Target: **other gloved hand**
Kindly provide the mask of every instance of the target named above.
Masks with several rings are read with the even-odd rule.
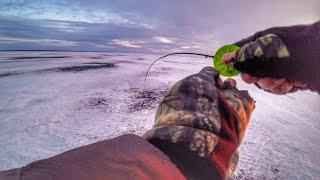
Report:
[[[242,48],[236,53],[231,53],[227,54],[222,58],[224,62],[229,63],[242,72],[241,76],[244,81],[248,83],[254,83],[263,89],[276,94],[283,94],[301,89],[306,89],[310,88],[319,91],[320,87],[320,32],[320,22],[310,25],[304,25],[288,27],[281,27],[271,28],[257,33],[236,43],[234,43]]]

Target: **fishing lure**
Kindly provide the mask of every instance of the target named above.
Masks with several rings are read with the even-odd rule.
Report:
[[[223,55],[224,55],[231,52],[235,52],[239,50],[241,48],[235,45],[224,45],[218,49],[214,55],[210,55],[198,53],[181,52],[175,53],[171,53],[163,56],[159,58],[152,63],[147,70],[145,77],[145,81],[152,66],[157,62],[169,56],[176,55],[191,55],[202,56],[206,58],[213,58],[213,64],[216,70],[222,75],[228,77],[232,77],[237,75],[241,72],[238,71],[233,67],[228,64],[224,63],[222,59]]]

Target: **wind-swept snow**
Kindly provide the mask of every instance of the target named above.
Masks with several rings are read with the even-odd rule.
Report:
[[[158,56],[150,55],[65,52],[1,52],[0,59],[0,170],[19,167],[36,160],[49,157],[70,149],[128,133],[141,135],[152,126],[157,105],[170,86],[180,79],[197,72],[205,66],[213,64],[210,60],[201,58],[173,57],[167,58],[162,62],[158,63],[151,69],[147,84],[144,84],[144,75],[148,65]],[[247,89],[256,101],[256,108],[254,112],[244,141],[240,148],[241,159],[235,177],[239,179],[316,179],[320,177],[320,120],[320,98],[318,94],[307,91],[282,96],[266,93],[250,85],[245,84],[237,77],[239,89]]]

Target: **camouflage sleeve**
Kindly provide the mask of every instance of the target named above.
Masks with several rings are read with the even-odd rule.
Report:
[[[211,67],[206,67],[197,74],[188,77],[176,83],[166,95],[160,104],[157,111],[154,124],[152,129],[145,133],[144,138],[164,152],[176,165],[185,176],[189,178],[202,179],[219,178],[223,179],[234,171],[238,159],[238,155],[236,151],[243,138],[252,112],[255,106],[255,102],[249,95],[247,91],[240,91],[234,86],[234,82],[230,80],[222,83],[218,73]]]

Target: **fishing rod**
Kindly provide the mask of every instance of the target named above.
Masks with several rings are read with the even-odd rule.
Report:
[[[238,71],[233,67],[228,64],[224,63],[222,59],[223,55],[224,55],[231,52],[235,52],[239,50],[241,48],[235,45],[224,45],[218,49],[214,55],[203,54],[201,53],[181,52],[167,54],[163,56],[162,56],[153,62],[148,68],[145,75],[144,81],[146,82],[148,74],[152,66],[157,62],[169,56],[178,55],[190,55],[201,56],[207,58],[212,58],[213,60],[213,64],[216,70],[222,75],[228,77],[232,77],[237,75],[241,72]]]

